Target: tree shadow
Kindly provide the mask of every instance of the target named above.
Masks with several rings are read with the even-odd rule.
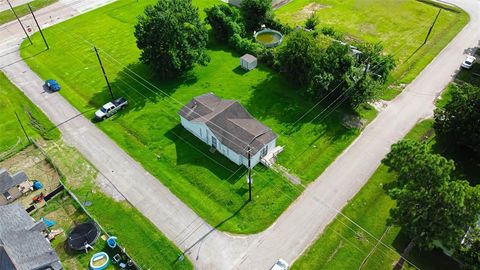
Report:
[[[246,168],[241,168],[244,166],[239,166],[218,152],[210,153],[210,146],[205,143],[193,135],[180,124],[166,132],[165,136],[171,140],[175,144],[176,156],[177,157],[176,162],[177,165],[189,164],[205,168],[222,180],[227,181],[231,184],[236,183],[246,172]]]
[[[451,270],[460,269],[459,264],[455,260],[448,256],[441,250],[437,248],[430,251],[420,250],[416,244],[406,255],[404,252],[411,241],[402,229],[397,235],[392,244],[395,250],[409,261],[411,262],[421,269],[426,269]],[[399,260],[400,265],[405,264],[409,264],[403,259]],[[401,269],[397,264],[395,269]]]
[[[119,72],[114,80],[110,82],[114,98],[124,97],[128,100],[129,105],[125,111],[117,113],[120,115],[131,110],[136,111],[140,110],[148,103],[156,103],[161,100],[169,98],[181,86],[195,84],[198,79],[192,71],[188,71],[181,77],[173,79],[160,79],[158,75],[147,65],[139,61],[128,65]],[[105,84],[101,91],[95,93],[89,102],[89,106],[97,108],[112,100],[109,90],[105,82]]]
[[[455,166],[454,177],[460,179],[467,179],[472,186],[480,185],[480,159],[478,155],[472,150],[466,146],[453,144],[449,141],[445,141],[438,137],[437,136],[437,141],[432,147],[435,152],[440,154],[448,159],[454,160]]]

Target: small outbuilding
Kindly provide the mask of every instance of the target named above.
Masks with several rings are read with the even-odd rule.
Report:
[[[24,193],[29,190],[27,187],[29,186],[28,182],[28,178],[23,171],[18,172],[12,175],[10,175],[6,169],[0,168],[0,205],[4,205],[9,203],[13,201],[19,197]]]
[[[257,58],[252,55],[248,54],[244,54],[240,59],[240,64],[242,68],[248,71],[252,70],[253,69],[257,66]]]

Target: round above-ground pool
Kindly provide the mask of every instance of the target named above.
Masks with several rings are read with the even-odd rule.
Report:
[[[103,252],[100,252],[93,255],[90,261],[90,269],[95,270],[101,270],[105,269],[108,265],[109,261],[109,257],[107,253]]]
[[[256,41],[268,48],[272,48],[277,46],[280,45],[283,39],[283,35],[278,31],[266,28],[260,31],[256,32],[254,36]]]

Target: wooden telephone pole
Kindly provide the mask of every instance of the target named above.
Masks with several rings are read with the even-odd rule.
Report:
[[[107,75],[104,68],[100,57],[98,51],[96,47],[94,45],[94,50],[98,59],[100,65],[104,76],[110,93],[112,100],[114,100],[114,96],[108,79]]]

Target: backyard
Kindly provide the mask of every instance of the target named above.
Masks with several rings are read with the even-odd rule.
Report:
[[[233,53],[230,49],[211,42],[207,49],[212,61],[206,66],[197,66],[183,78],[171,81],[159,81],[149,69],[138,61],[139,54],[132,31],[137,15],[141,14],[146,4],[155,2],[119,1],[45,30],[47,38],[62,35],[62,39],[51,43],[51,49],[33,57],[27,59],[28,64],[43,77],[56,78],[63,87],[61,94],[88,117],[93,117],[93,111],[110,99],[91,44],[96,45],[99,49],[115,95],[126,97],[130,103],[129,109],[97,125],[103,130],[180,198],[212,225],[223,224],[219,229],[239,233],[259,232],[269,226],[302,191],[302,186],[296,186],[274,171],[257,166],[254,173],[254,201],[245,205],[249,192],[245,181],[245,168],[237,166],[219,154],[210,154],[208,147],[180,126],[177,111],[193,97],[211,91],[223,98],[239,100],[253,115],[280,135],[278,145],[285,145],[285,151],[279,156],[279,163],[301,178],[304,184],[314,180],[358,134],[359,130],[345,128],[342,123],[345,113],[357,115],[370,120],[377,114],[370,106],[363,106],[356,112],[348,112],[344,109],[332,110],[324,103],[297,122],[300,117],[315,103],[306,96],[297,95],[295,88],[289,82],[270,70],[262,66],[246,74],[238,66],[240,55]],[[44,50],[38,41],[34,47],[24,43],[22,53],[25,58]],[[217,1],[196,0],[195,4],[202,8]],[[90,23],[93,17],[97,23],[93,32]]]
[[[385,0],[381,1],[371,0],[294,0],[277,10],[276,14],[282,21],[292,24],[301,24],[311,13],[316,11],[320,19],[320,26],[330,26],[346,35],[347,39],[358,40],[363,40],[371,42],[381,42],[384,46],[387,53],[394,55],[398,65],[391,75],[390,82],[399,85],[411,82],[451,40],[465,25],[469,19],[467,14],[459,9],[448,6],[442,10],[426,45],[422,45],[440,7],[445,7],[441,4],[435,3],[429,0]],[[392,89],[384,98],[392,98],[399,92]]]

